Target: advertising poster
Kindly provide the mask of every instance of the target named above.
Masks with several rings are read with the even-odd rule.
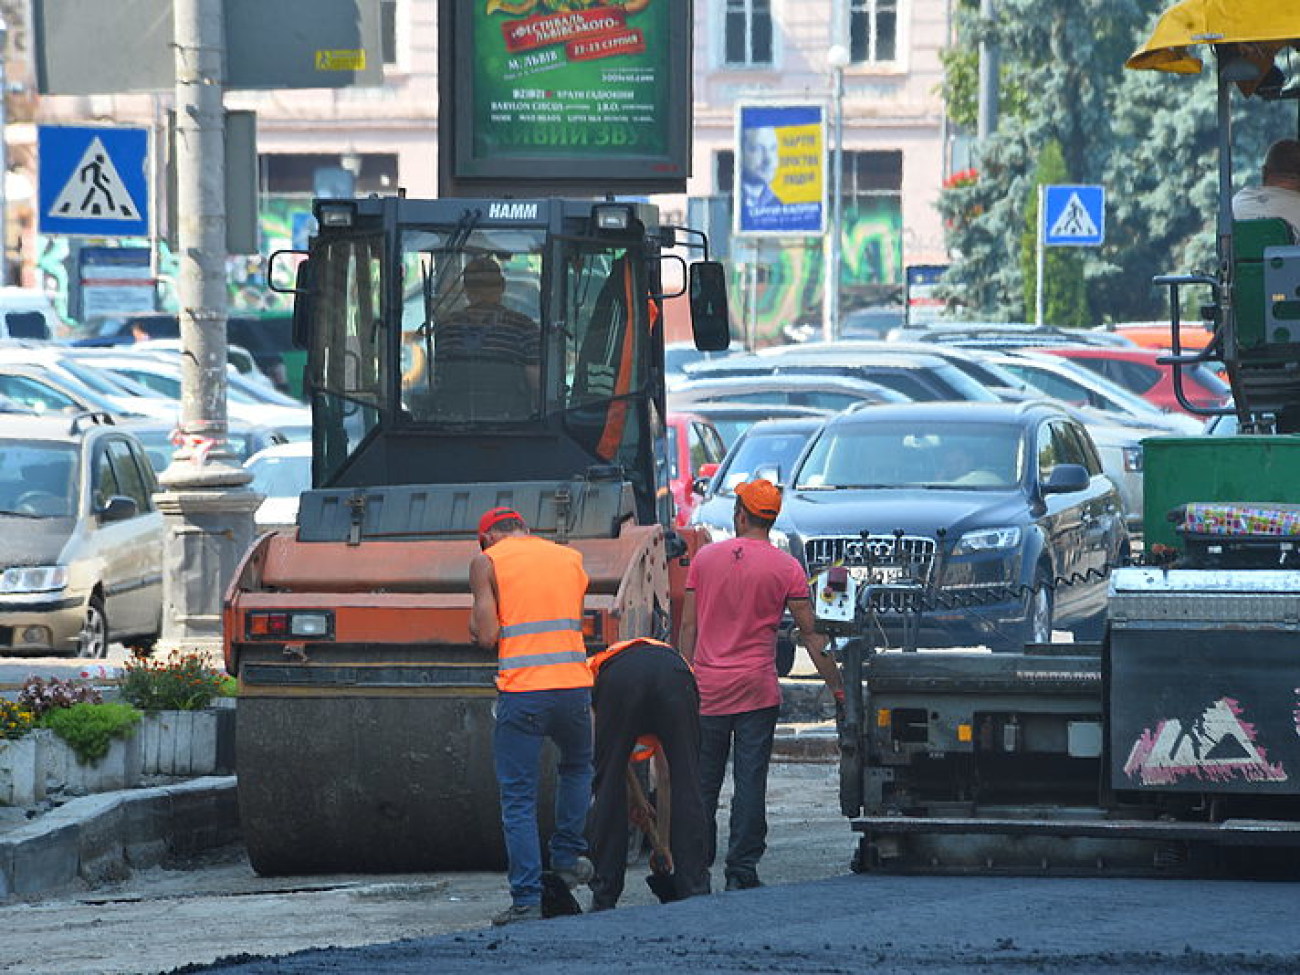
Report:
[[[824,107],[816,104],[798,105],[740,104],[737,108],[736,139],[736,183],[735,234],[742,235],[803,236],[824,234],[826,222],[826,132]]]
[[[665,0],[470,0],[456,5],[457,37],[469,41],[452,55],[470,83],[457,82],[456,175],[462,178],[516,176],[522,179],[571,178],[584,175],[607,176],[615,181],[636,179],[684,181],[688,171],[690,77],[682,42],[690,36],[690,24],[681,18],[689,6]]]

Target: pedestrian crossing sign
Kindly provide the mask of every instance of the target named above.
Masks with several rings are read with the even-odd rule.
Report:
[[[1100,246],[1104,241],[1104,187],[1093,185],[1050,185],[1044,187],[1042,221],[1043,243],[1048,246]]]
[[[38,128],[38,229],[40,233],[103,237],[149,235],[148,132],[145,128],[42,126]]]

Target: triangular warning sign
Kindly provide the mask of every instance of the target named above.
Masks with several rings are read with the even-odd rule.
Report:
[[[1183,778],[1212,782],[1283,782],[1289,779],[1281,764],[1270,762],[1264,752],[1255,742],[1253,725],[1242,720],[1240,708],[1235,700],[1223,697],[1198,715],[1161,720],[1154,731],[1146,730],[1133,747],[1124,768],[1127,775],[1140,779],[1143,785],[1171,784]]]
[[[93,137],[76,167],[50,209],[48,216],[75,219],[136,220],[140,219],[140,211],[123,182],[109,154],[98,137]]]
[[[1050,238],[1090,238],[1099,236],[1100,231],[1077,192],[1071,194],[1065,206],[1058,216],[1050,231]]]

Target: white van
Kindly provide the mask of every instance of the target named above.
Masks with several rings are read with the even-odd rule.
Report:
[[[0,288],[0,339],[21,339],[43,341],[53,341],[59,337],[63,330],[62,324],[48,296],[42,289],[7,286]]]

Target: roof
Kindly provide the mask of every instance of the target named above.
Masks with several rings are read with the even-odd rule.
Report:
[[[853,424],[922,421],[962,424],[971,423],[1024,422],[1026,418],[1041,416],[1056,416],[1068,418],[1069,414],[1059,406],[1045,399],[1013,402],[935,402],[874,405],[868,410],[849,411],[835,416],[828,422],[828,426],[840,426]]]
[[[0,439],[9,440],[61,440],[75,443],[83,438],[87,430],[99,427],[114,427],[120,430],[126,428],[116,427],[110,414],[87,411],[71,415],[48,415],[6,414]]]

